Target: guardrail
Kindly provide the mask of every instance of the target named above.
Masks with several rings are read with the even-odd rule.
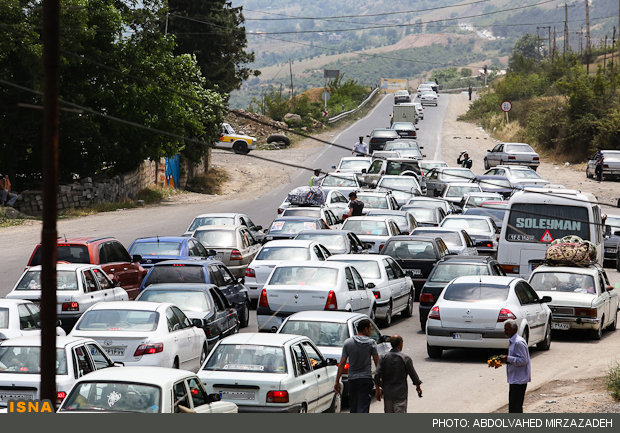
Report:
[[[439,93],[443,93],[450,94],[466,92],[468,91],[468,87],[466,87],[462,88],[445,89],[441,89],[440,88]],[[482,87],[472,87],[472,90],[476,91],[480,89]]]
[[[378,93],[379,89],[378,87],[373,90],[365,100],[357,107],[355,109],[344,112],[341,113],[335,116],[328,119],[327,122],[328,124],[334,123],[348,116],[348,115],[356,113],[358,111],[372,99],[376,93]]]

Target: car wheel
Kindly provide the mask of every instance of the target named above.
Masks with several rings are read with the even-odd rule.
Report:
[[[526,341],[527,346],[529,347],[529,329],[526,327],[523,332],[522,338]]]
[[[202,366],[207,357],[208,352],[207,347],[208,346],[204,345],[203,346],[200,357],[200,366]]]
[[[592,339],[597,340],[601,340],[603,332],[603,328],[602,323],[604,323],[604,315],[598,328],[599,329],[593,330],[591,331],[591,335]]]
[[[239,319],[239,324],[241,328],[247,327],[249,323],[250,307],[248,302],[244,302],[242,309],[240,310]]]
[[[328,413],[340,413],[342,405],[342,401],[341,394],[339,393],[335,393],[331,405],[326,411]]]
[[[414,295],[413,291],[410,291],[408,296],[407,305],[405,309],[402,313],[402,316],[406,318],[412,317],[413,313],[414,305]]]
[[[249,152],[248,148],[247,143],[246,143],[242,141],[236,141],[233,145],[233,151],[238,154],[246,154]]]
[[[488,170],[490,168],[488,162],[487,158],[484,158],[484,166],[485,170]]]
[[[591,178],[594,177],[590,175],[587,166],[585,172],[587,178]]]
[[[616,311],[613,322],[609,325],[608,325],[607,329],[610,331],[615,331],[617,327],[617,313]]]
[[[392,303],[390,302],[385,318],[381,320],[382,324],[384,327],[388,327],[391,325],[392,321]]]
[[[427,353],[429,357],[433,359],[437,359],[441,358],[443,350],[441,347],[431,346],[427,344]]]
[[[178,358],[175,358],[175,359],[172,366],[173,369],[179,369],[179,362]]]
[[[302,404],[299,409],[298,413],[307,413],[307,407],[304,402],[303,404],[302,402]]]
[[[374,322],[376,318],[376,307],[373,307],[370,314],[370,319]]]
[[[537,348],[542,351],[546,351],[550,349],[551,341],[551,322],[550,320],[547,324],[545,335],[543,340],[537,344]]]

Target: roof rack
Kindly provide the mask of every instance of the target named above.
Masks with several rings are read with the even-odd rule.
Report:
[[[575,262],[568,260],[543,260],[541,264],[552,267],[579,267],[586,268],[591,266],[600,265],[596,260],[590,260],[586,262]]]

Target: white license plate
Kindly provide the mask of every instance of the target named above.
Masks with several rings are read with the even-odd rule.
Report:
[[[33,394],[31,393],[6,392],[5,392],[0,392],[0,401],[3,402],[7,402],[10,400],[33,400]]]
[[[568,323],[552,322],[551,325],[551,329],[556,330],[568,330],[570,329],[570,325]]]
[[[220,391],[219,393],[221,398],[224,400],[255,400],[255,392],[233,391]]]
[[[618,251],[615,249],[605,249],[605,253],[615,253]]]
[[[422,274],[422,270],[420,269],[411,269],[406,271],[411,275],[415,276],[417,275],[421,276]]]
[[[124,356],[125,351],[126,347],[120,346],[111,346],[107,347],[103,347],[106,352],[109,356]]]
[[[216,260],[222,261],[223,257],[223,256],[219,254],[212,257]]]
[[[452,336],[453,339],[472,340],[478,340],[482,339],[482,335],[481,334],[473,333],[453,333]]]

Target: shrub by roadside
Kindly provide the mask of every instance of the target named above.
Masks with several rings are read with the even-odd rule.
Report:
[[[195,178],[187,184],[187,190],[193,192],[205,194],[220,194],[222,186],[228,179],[228,173],[224,170],[213,166],[208,172]]]
[[[608,374],[606,378],[607,385],[607,389],[611,394],[616,401],[620,401],[620,363],[616,362],[613,366],[610,367]]]

